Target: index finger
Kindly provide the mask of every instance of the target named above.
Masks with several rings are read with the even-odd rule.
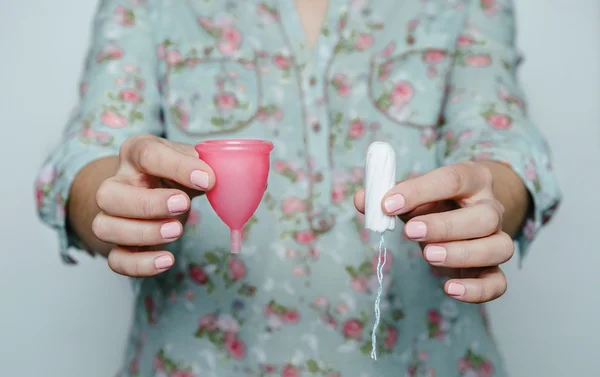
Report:
[[[127,161],[134,170],[153,176],[170,180],[192,189],[205,191],[213,187],[215,183],[215,176],[210,166],[196,156],[186,153],[180,150],[180,146],[174,147],[156,138],[144,138],[127,146],[123,152]]]
[[[429,203],[453,199],[463,199],[473,197],[474,201],[481,199],[476,195],[481,192],[483,196],[491,194],[491,189],[492,176],[490,171],[485,167],[470,161],[466,161],[454,165],[442,167],[425,174],[399,183],[384,196],[382,205],[384,212],[390,215],[400,215],[411,211],[418,207]]]

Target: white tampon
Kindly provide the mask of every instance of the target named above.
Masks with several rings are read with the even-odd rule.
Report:
[[[382,201],[383,197],[396,183],[395,177],[396,165],[396,158],[395,153],[392,147],[389,143],[377,141],[370,145],[367,152],[365,172],[365,227],[370,230],[380,233],[395,229],[395,216],[389,216],[384,213],[382,209]]]
[[[376,350],[377,331],[381,316],[380,309],[380,304],[383,288],[383,269],[386,263],[387,257],[387,249],[385,245],[384,233],[388,230],[394,230],[396,223],[395,216],[389,216],[384,213],[382,207],[382,200],[384,196],[396,183],[395,179],[396,161],[395,153],[391,145],[385,142],[374,142],[369,147],[367,152],[365,172],[365,227],[370,230],[381,234],[378,251],[378,260],[376,273],[379,285],[374,307],[375,315],[375,319],[372,331],[372,348],[371,357],[376,360],[377,359]]]

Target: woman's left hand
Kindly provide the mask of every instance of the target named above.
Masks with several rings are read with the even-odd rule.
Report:
[[[452,278],[446,282],[444,289],[449,296],[461,301],[473,303],[481,303],[493,300],[503,295],[507,288],[507,281],[499,265],[508,261],[514,255],[514,244],[511,237],[502,230],[504,207],[494,196],[493,187],[493,175],[488,167],[480,163],[468,161],[449,166],[439,168],[423,175],[400,182],[387,193],[383,199],[382,206],[384,212],[390,215],[398,215],[406,224],[404,230],[406,237],[421,244],[425,258],[432,266],[449,269],[446,273]],[[358,210],[364,213],[364,191],[360,190],[355,196],[354,201]]]

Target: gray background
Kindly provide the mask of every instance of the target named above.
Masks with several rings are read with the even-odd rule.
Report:
[[[103,260],[81,256],[79,268],[61,266],[56,252],[57,240],[54,234],[39,223],[34,210],[33,180],[40,163],[56,140],[75,101],[83,57],[87,50],[91,18],[96,6],[96,0],[0,0],[0,126],[2,130],[0,161],[3,182],[0,186],[0,237],[2,241],[0,283],[2,298],[0,305],[0,371],[1,376],[112,377],[119,363],[130,317],[132,294],[126,281],[110,272]],[[600,4],[597,0],[516,0],[519,25],[519,43],[527,58],[520,75],[529,98],[531,112],[554,148],[555,166],[565,197],[562,209],[536,242],[522,270],[518,270],[516,258],[507,265],[509,292],[490,306],[495,331],[513,377],[599,376],[600,372],[597,359],[600,324],[599,273],[600,257],[597,233],[599,224],[600,97]]]

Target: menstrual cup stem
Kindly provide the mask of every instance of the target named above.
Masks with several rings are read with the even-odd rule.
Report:
[[[235,254],[239,254],[241,251],[242,238],[242,234],[241,230],[231,230],[230,235],[230,249],[231,253]]]

